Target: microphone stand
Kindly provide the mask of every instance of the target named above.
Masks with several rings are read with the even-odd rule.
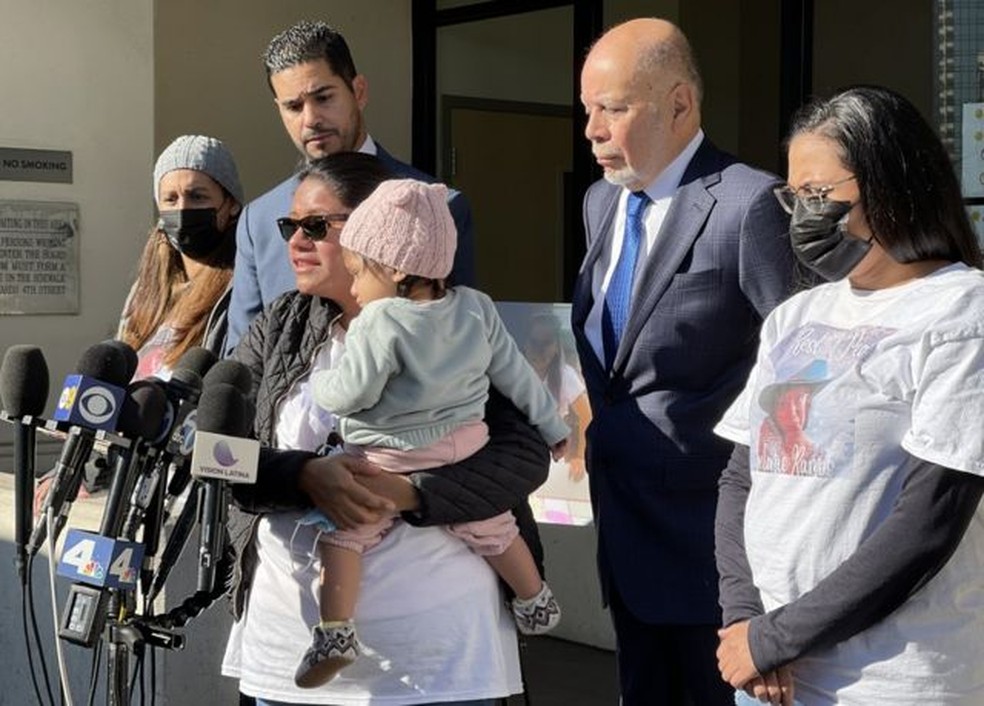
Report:
[[[15,421],[13,450],[14,454],[14,496],[15,500],[14,515],[14,533],[16,545],[15,564],[22,587],[26,585],[27,545],[31,531],[32,505],[34,486],[36,455],[35,451],[36,431],[33,421],[29,417],[19,421]]]
[[[159,583],[155,580],[148,597],[152,600],[163,585],[163,580],[172,566],[164,566],[166,561],[172,565],[188,537],[197,509],[200,528],[197,589],[193,595],[168,612],[159,616],[136,614],[135,590],[111,589],[105,633],[107,637],[108,706],[128,706],[130,702],[131,656],[142,659],[146,646],[175,650],[184,649],[184,636],[173,629],[182,627],[207,608],[224,593],[224,585],[219,578],[229,567],[232,557],[225,549],[225,524],[227,513],[228,483],[204,478],[189,498],[164,552],[172,556],[162,558],[157,572],[164,572]],[[160,525],[166,485],[159,477],[145,512],[139,513],[146,559],[156,553],[160,544]],[[121,539],[131,541],[135,540],[137,523],[124,521]],[[145,593],[149,577],[146,568],[141,572],[140,585]],[[147,465],[168,460],[166,452],[163,458],[144,460]]]
[[[141,660],[146,644],[157,645],[177,642],[182,647],[180,639],[158,641],[137,622],[135,589],[111,588],[106,617],[105,635],[107,640],[107,701],[110,706],[126,706],[130,705],[131,655]],[[134,445],[131,456],[122,453],[117,460],[115,474],[101,529],[116,538],[131,542],[136,540],[137,530],[145,516],[140,512],[140,522],[127,521],[122,507],[123,499],[129,499],[139,476],[143,477],[158,460],[156,450],[142,442]],[[145,537],[149,534],[148,527],[143,523]]]

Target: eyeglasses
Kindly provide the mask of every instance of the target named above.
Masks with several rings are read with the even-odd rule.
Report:
[[[284,241],[289,241],[299,227],[304,237],[313,242],[322,241],[327,235],[329,229],[342,227],[349,217],[349,214],[326,214],[308,216],[301,219],[293,219],[289,217],[282,217],[277,219],[277,226]]]
[[[797,199],[803,203],[807,210],[816,215],[821,213],[825,204],[827,195],[840,185],[856,178],[852,175],[843,179],[818,187],[807,184],[794,190],[787,184],[774,188],[773,192],[783,209],[792,216]]]

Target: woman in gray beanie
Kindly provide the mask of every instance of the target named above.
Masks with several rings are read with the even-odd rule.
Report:
[[[186,134],[174,140],[159,156],[154,169],[154,197],[161,217],[152,229],[138,265],[137,277],[125,304],[117,337],[138,351],[139,365],[135,378],[152,376],[167,378],[176,361],[191,347],[202,346],[221,356],[226,331],[226,318],[235,253],[235,228],[244,199],[235,163],[229,150],[216,138]]]

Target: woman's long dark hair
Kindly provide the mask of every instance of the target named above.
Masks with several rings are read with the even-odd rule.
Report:
[[[883,87],[857,86],[843,91],[828,99],[811,102],[795,116],[789,139],[803,133],[812,133],[830,139],[839,147],[843,164],[855,175],[861,194],[861,201],[869,224],[879,243],[900,263],[934,260],[959,261],[978,268],[982,263],[981,250],[962,201],[961,190],[948,155],[937,135],[912,104],[899,94]]]
[[[193,280],[189,280],[185,271],[181,254],[171,246],[164,232],[155,226],[151,230],[139,262],[136,283],[123,315],[125,321],[121,335],[122,340],[138,351],[152,338],[165,321],[174,328],[175,340],[163,358],[164,365],[172,367],[187,350],[202,343],[213,308],[226,291],[231,281],[236,249],[235,235],[238,215],[230,215],[221,244],[206,258],[202,260],[203,268]],[[233,198],[222,188],[226,199]]]

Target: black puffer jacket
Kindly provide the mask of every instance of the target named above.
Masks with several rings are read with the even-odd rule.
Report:
[[[256,559],[251,540],[261,513],[311,507],[310,499],[298,488],[298,476],[305,462],[316,456],[310,452],[274,450],[272,446],[279,407],[294,383],[309,371],[319,347],[330,344],[329,328],[341,311],[334,302],[291,291],[277,299],[255,320],[245,338],[239,343],[232,356],[249,367],[254,377],[253,397],[256,405],[255,433],[262,446],[257,484],[233,484],[234,504],[229,513],[229,533],[238,558],[232,578],[231,593],[235,618],[241,617]],[[402,515],[406,522],[419,526],[441,525],[485,519],[511,509],[516,515],[520,530],[542,571],[542,549],[527,501],[528,495],[546,480],[550,453],[537,431],[531,427],[523,414],[505,397],[491,389],[485,420],[490,430],[490,441],[484,448],[461,463],[411,474],[410,478],[420,494],[420,510]]]

